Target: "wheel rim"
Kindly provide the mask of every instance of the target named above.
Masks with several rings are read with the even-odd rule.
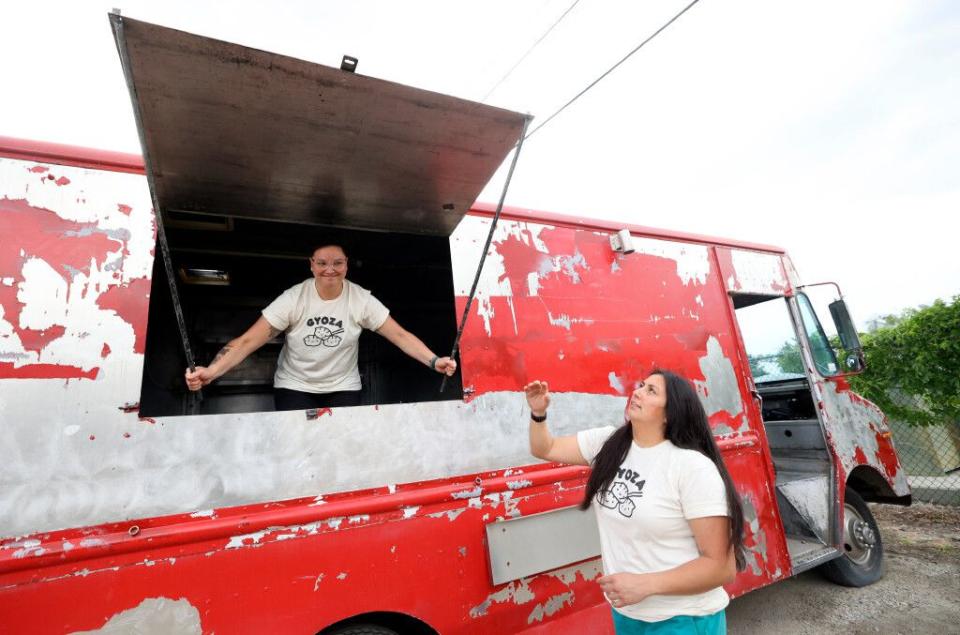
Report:
[[[858,510],[849,504],[845,504],[844,537],[844,547],[847,558],[859,565],[866,565],[869,561],[877,544],[877,536],[871,524],[864,519]]]

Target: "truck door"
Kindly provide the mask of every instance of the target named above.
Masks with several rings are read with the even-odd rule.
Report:
[[[798,331],[790,310],[791,298],[747,293],[730,293],[745,350],[752,379],[772,457],[776,479],[777,502],[784,527],[794,573],[811,568],[836,553],[832,539],[834,471],[804,365]]]

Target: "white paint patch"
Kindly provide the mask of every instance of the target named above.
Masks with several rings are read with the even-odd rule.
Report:
[[[451,496],[456,499],[463,499],[479,497],[482,492],[482,488],[478,486],[468,490],[464,490],[452,493]]]
[[[10,287],[13,286],[14,282],[14,278],[12,277],[5,277],[1,279],[0,278],[0,283],[1,285]]]
[[[45,548],[40,547],[41,541],[32,539],[13,543],[4,546],[4,549],[16,549],[12,555],[12,557],[17,559],[32,556],[39,556],[46,552]]]
[[[538,272],[530,272],[527,276],[528,291],[528,295],[532,297],[538,295],[540,286],[540,277]]]
[[[200,510],[190,514],[190,517],[197,518],[204,517],[215,518],[215,511],[212,509],[207,509],[205,510]]]
[[[138,606],[113,615],[101,628],[83,631],[74,631],[72,635],[126,635],[130,634],[141,635],[201,635],[202,629],[199,610],[183,598],[175,600],[163,597],[144,599]]]
[[[259,546],[260,542],[269,530],[265,530],[231,537],[225,548],[228,549],[240,548],[254,546]]]
[[[789,285],[780,255],[737,249],[730,249],[731,257],[736,279],[733,284],[740,283],[736,288],[728,287],[728,290],[732,290],[750,293],[780,294]]]
[[[676,262],[677,275],[685,286],[692,283],[703,285],[706,281],[710,268],[709,250],[707,246],[675,242],[651,238],[643,238],[633,237],[635,252],[670,259]]]
[[[622,379],[612,371],[608,375],[609,386],[622,395],[625,395],[626,393]]]
[[[323,573],[320,573],[316,578],[314,583],[313,590],[315,593],[318,589],[320,584],[323,579],[324,575]]]
[[[535,594],[529,589],[529,578],[524,578],[517,581],[511,582],[498,591],[488,596],[485,601],[478,605],[471,608],[469,613],[472,618],[476,618],[486,615],[491,605],[509,602],[519,606],[529,602],[535,599]]]
[[[336,577],[337,580],[343,580],[347,578],[348,574],[345,572],[340,572]]]
[[[585,581],[589,581],[594,580],[602,574],[602,561],[598,558],[579,564],[569,566],[543,574],[559,579],[564,584],[568,586],[574,583],[578,576]]]
[[[707,354],[699,359],[700,368],[705,380],[695,380],[695,384],[708,416],[724,410],[734,417],[743,412],[743,406],[736,374],[732,362],[724,355],[719,342],[714,336],[709,336],[707,343]]]
[[[413,506],[409,507],[403,507],[403,518],[408,519],[414,517],[419,510],[421,506]]]
[[[562,609],[566,605],[573,606],[574,594],[571,590],[551,597],[544,604],[538,604],[528,616],[527,623],[540,622],[545,618],[553,615]]]

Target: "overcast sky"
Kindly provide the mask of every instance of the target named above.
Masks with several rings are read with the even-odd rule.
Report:
[[[672,26],[526,143],[507,201],[510,205],[775,244],[789,250],[804,282],[839,281],[858,321],[960,293],[960,2],[702,0]],[[156,2],[115,0],[126,16],[333,66],[347,53],[359,58],[359,73],[479,101],[572,4],[572,0],[453,2]],[[110,3],[51,1],[2,3],[0,135],[140,153],[138,137],[107,19]],[[536,125],[685,6],[688,2],[581,0],[486,102],[535,115]],[[496,202],[502,182],[501,171],[480,199]]]

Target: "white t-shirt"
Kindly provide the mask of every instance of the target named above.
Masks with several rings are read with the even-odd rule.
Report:
[[[389,317],[389,310],[367,290],[346,280],[341,294],[333,300],[323,300],[316,289],[314,279],[311,278],[288,289],[261,312],[264,317],[275,329],[285,332],[285,341],[279,357],[274,382],[275,387],[313,393],[361,390],[361,382],[357,366],[359,337],[363,329],[378,330]]]
[[[728,516],[725,488],[719,471],[709,458],[697,451],[679,448],[667,440],[655,446],[644,449],[633,442],[608,491],[597,494],[592,504],[598,523],[604,573],[650,573],[672,569],[699,557],[699,551],[688,520],[712,516]],[[649,622],[662,621],[678,615],[700,616],[714,613],[728,606],[729,598],[722,586],[704,593],[693,595],[652,595],[635,604],[614,609],[627,616]],[[608,426],[581,431],[576,436],[582,456],[591,463],[615,428]]]

